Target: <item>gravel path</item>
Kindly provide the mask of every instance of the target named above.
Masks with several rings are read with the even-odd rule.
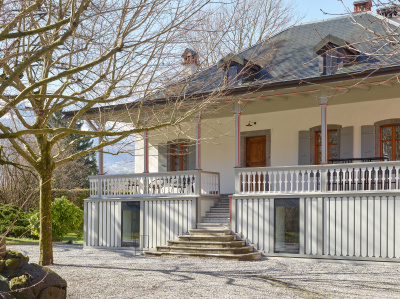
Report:
[[[387,263],[371,263],[357,264],[322,262],[300,259],[275,259],[252,262],[238,262],[212,259],[180,258],[166,258],[135,256],[134,252],[119,250],[88,250],[76,245],[54,245],[54,258],[55,264],[50,267],[68,281],[68,298],[209,298],[376,298],[400,298],[400,265]],[[11,245],[6,248],[19,251],[30,256],[30,262],[38,262],[38,245]]]

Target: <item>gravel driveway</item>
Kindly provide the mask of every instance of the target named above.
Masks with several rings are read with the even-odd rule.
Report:
[[[68,298],[209,298],[376,298],[400,298],[400,264],[378,263],[357,264],[322,262],[300,259],[275,259],[252,262],[238,262],[212,259],[147,257],[140,255],[135,256],[134,252],[122,250],[89,250],[77,245],[54,245],[54,258],[55,264],[50,267],[68,281]],[[9,245],[8,249],[16,250],[30,256],[30,262],[38,262],[38,245]]]

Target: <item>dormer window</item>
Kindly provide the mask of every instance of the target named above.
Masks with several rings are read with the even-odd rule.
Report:
[[[183,59],[182,65],[183,67],[183,71],[185,75],[189,76],[193,75],[196,71],[198,67],[199,63],[199,58],[198,53],[193,50],[188,48],[187,47],[181,56]]]
[[[217,67],[224,69],[224,84],[233,86],[242,84],[246,82],[254,81],[258,72],[262,69],[260,66],[256,64],[237,55],[229,54],[217,62]]]
[[[358,51],[348,43],[342,39],[339,38],[332,35],[328,35],[314,48],[314,52],[318,55],[319,63],[319,71],[321,75],[332,75],[336,73],[340,69],[346,66],[352,65],[356,60],[360,53],[359,51]]]

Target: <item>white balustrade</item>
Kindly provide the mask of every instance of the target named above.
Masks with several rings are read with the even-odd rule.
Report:
[[[104,175],[90,176],[90,196],[102,198],[129,197],[148,197],[171,196],[181,195],[196,196],[212,196],[219,195],[220,183],[220,178],[219,173],[200,171],[185,171],[162,173],[149,173],[118,175]]]
[[[386,190],[400,190],[400,161],[391,161],[389,162],[377,162],[359,163],[299,166],[270,167],[260,168],[241,168],[235,169],[236,175],[236,194],[275,194],[279,193],[290,194],[294,193],[343,192],[371,192],[369,191],[383,192]]]

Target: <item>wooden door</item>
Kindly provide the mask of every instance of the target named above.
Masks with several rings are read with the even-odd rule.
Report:
[[[256,137],[250,137],[246,138],[246,167],[266,167],[266,136],[260,136]]]

